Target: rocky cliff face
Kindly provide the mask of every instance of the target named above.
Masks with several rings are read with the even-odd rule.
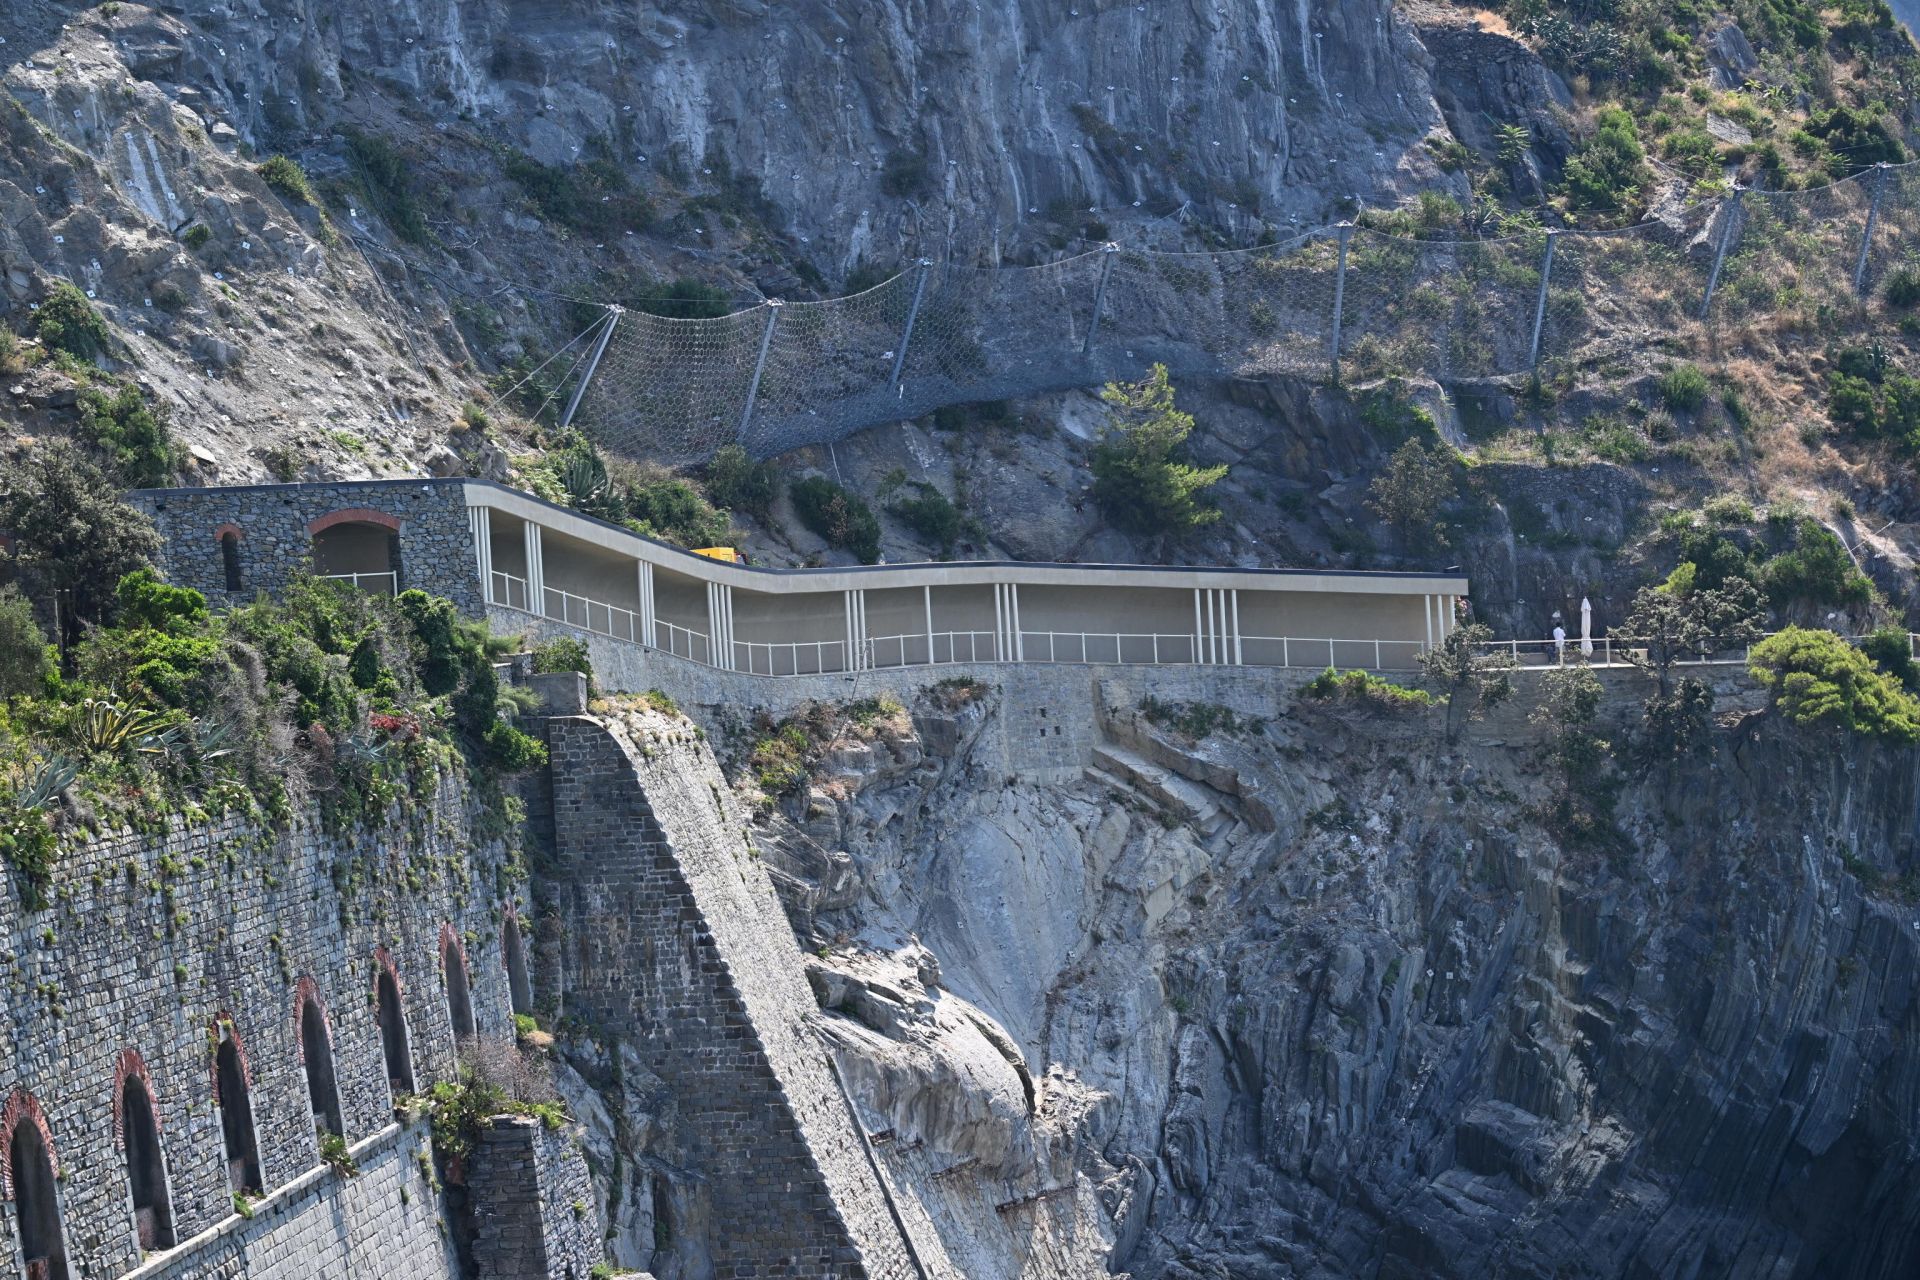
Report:
[[[1627,775],[1616,807],[1623,839],[1608,849],[1570,847],[1541,818],[1560,775],[1520,706],[1450,747],[1420,715],[1331,713],[1309,699],[1236,696],[1237,728],[1195,741],[1143,715],[1135,690],[1105,682],[1094,767],[1070,785],[1007,778],[980,744],[996,709],[920,714],[914,738],[838,754],[810,797],[806,837],[850,854],[853,884],[825,897],[815,928],[842,941],[825,966],[853,974],[910,935],[939,957],[941,982],[1003,1025],[1033,1078],[1068,1082],[1087,1099],[1073,1163],[1110,1215],[1114,1266],[1146,1277],[1554,1276],[1901,1276],[1920,1264],[1920,1176],[1913,1105],[1920,923],[1910,893],[1920,771],[1913,752],[1799,739],[1756,712],[1736,712],[1708,758]],[[858,1092],[935,1148],[987,1156],[1006,1151],[1005,1131],[959,1105],[934,1068],[903,1089],[895,1056],[850,1039],[840,1048]],[[1633,715],[1638,688],[1613,694],[1612,715]]]
[[[203,474],[234,478],[498,469],[475,440],[448,439],[452,412],[489,371],[546,353],[592,318],[568,300],[631,300],[688,274],[719,282],[737,300],[827,292],[856,265],[886,269],[920,255],[974,262],[1023,261],[1173,216],[1246,243],[1454,179],[1435,168],[1424,140],[1445,130],[1420,32],[1393,6],[1232,3],[1204,10],[1090,1],[1079,8],[999,0],[984,6],[880,0],[868,5],[367,2],[193,0],[182,5],[13,6],[0,15],[0,81],[11,99],[0,135],[0,321],[23,333],[56,278],[80,283],[126,345],[112,362],[163,395]],[[281,151],[306,167],[316,204],[262,182],[254,163]],[[26,387],[10,405],[32,430],[44,404]]]

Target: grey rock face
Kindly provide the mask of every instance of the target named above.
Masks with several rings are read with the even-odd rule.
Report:
[[[1920,1266],[1920,1171],[1912,1106],[1920,929],[1891,878],[1906,873],[1920,787],[1914,752],[1802,739],[1761,717],[1722,734],[1712,756],[1625,778],[1614,845],[1572,843],[1542,824],[1558,778],[1526,706],[1504,709],[1451,752],[1422,717],[1369,715],[1234,683],[1218,687],[1242,727],[1193,744],[1141,713],[1137,691],[1103,684],[1098,734],[1082,781],[1005,778],[984,749],[999,705],[957,721],[927,715],[929,771],[841,770],[826,796],[867,894],[859,907],[823,916],[823,928],[913,931],[941,957],[943,985],[1006,1026],[1042,1087],[1070,1078],[1088,1094],[1077,1162],[1111,1224],[1114,1266],[1144,1277],[1892,1277]],[[832,978],[828,1003],[883,1031],[847,1035],[840,1048],[865,1106],[905,1108],[934,1133],[966,1133],[964,1107],[926,1108],[944,1069],[926,1067],[909,1087],[889,1047],[914,1020],[857,974]],[[1617,741],[1646,691],[1634,677],[1612,681],[1604,730]]]
[[[202,65],[237,92],[234,125],[248,139],[311,128],[354,83],[369,79],[392,98],[434,105],[508,139],[546,164],[571,165],[604,142],[614,161],[637,172],[671,167],[701,189],[748,177],[776,204],[789,229],[829,243],[848,265],[862,256],[893,258],[899,245],[988,251],[1017,239],[1021,225],[1051,211],[1199,208],[1223,225],[1323,216],[1330,196],[1374,196],[1435,173],[1414,148],[1439,122],[1417,33],[1394,7],[1375,2],[1313,8],[1239,0],[1205,9],[1129,4],[886,0],[868,5],[723,3],[654,7],[401,0],[397,3],[193,0],[178,10],[225,54]],[[165,70],[202,52],[157,39],[141,52],[141,63]]]

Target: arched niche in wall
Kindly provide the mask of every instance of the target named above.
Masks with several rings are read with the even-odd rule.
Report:
[[[472,1003],[471,982],[464,946],[451,924],[445,924],[441,934],[441,962],[444,975],[449,1018],[457,1045],[478,1035]]]
[[[528,1015],[532,1013],[533,999],[523,934],[516,910],[510,904],[505,910],[501,933],[503,961],[507,977],[512,1012],[517,1015]]]
[[[416,1092],[410,1041],[397,970],[389,952],[383,946],[376,949],[375,1000],[386,1072],[391,1095]]]
[[[231,1016],[223,1013],[215,1017],[211,1032],[216,1042],[213,1068],[215,1104],[219,1113],[230,1190],[251,1195],[259,1195],[264,1188],[251,1100],[251,1075],[244,1046]]]
[[[70,1280],[58,1192],[59,1170],[50,1132],[41,1106],[31,1094],[17,1089],[9,1098],[0,1122],[4,1139],[5,1165],[3,1169],[6,1195],[13,1203],[21,1272],[28,1280]]]
[[[228,523],[220,526],[216,531],[216,541],[220,552],[224,590],[232,594],[244,590],[244,582],[241,552],[242,532],[238,526]]]
[[[176,1243],[167,1170],[160,1136],[159,1113],[148,1069],[138,1052],[130,1048],[122,1051],[116,1063],[115,1134],[125,1158],[136,1237],[142,1252],[169,1249]]]
[[[296,1037],[316,1132],[338,1136],[345,1135],[329,1024],[316,984],[311,975],[301,975],[296,984]]]

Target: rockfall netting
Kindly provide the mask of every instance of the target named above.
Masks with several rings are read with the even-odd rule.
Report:
[[[1179,373],[1229,376],[1426,374],[1442,382],[1529,375],[1547,361],[1580,365],[1644,346],[1786,328],[1803,331],[1920,302],[1920,164],[1880,167],[1824,188],[1799,192],[1744,191],[1623,230],[1536,232],[1471,240],[1409,239],[1349,226],[1316,230],[1277,244],[1242,250],[1168,252],[1110,246],[1039,266],[995,268],[923,263],[853,296],[818,302],[766,303],[722,318],[689,320],[622,311],[581,399],[576,422],[614,452],[674,464],[700,463],[733,441],[760,458],[948,407],[1139,378],[1156,361]]]

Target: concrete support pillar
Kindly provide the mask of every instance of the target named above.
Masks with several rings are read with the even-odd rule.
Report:
[[[857,671],[865,669],[870,665],[867,647],[865,591],[851,588],[843,593],[844,609],[844,640],[846,651],[845,671]]]
[[[1020,617],[1018,584],[1008,584],[1008,594],[1011,617],[1011,633],[1013,660],[1017,662],[1024,662],[1024,647]]]
[[[527,569],[528,610],[539,616],[549,616],[545,607],[542,527],[528,520],[523,527]]]
[[[736,670],[734,649],[731,586],[719,583],[707,583],[711,665],[723,670]]]
[[[491,545],[491,513],[489,508],[483,506],[469,507],[470,531],[472,535],[476,569],[479,577],[482,601],[487,604],[495,603],[492,584]]]
[[[934,631],[933,611],[931,601],[931,584],[923,586],[923,596],[925,611],[925,620],[927,651],[927,661],[930,665],[935,662]]]
[[[1005,646],[1005,589],[1003,584],[995,584],[993,588],[995,616],[994,621],[994,660],[999,661],[1007,661],[1009,656]]]
[[[639,603],[637,641],[646,647],[657,648],[654,599],[654,568],[649,561],[637,561],[637,592]]]
[[[1423,620],[1425,632],[1425,647],[1431,649],[1435,643],[1434,626],[1434,597],[1430,594],[1422,596],[1423,612]]]
[[[1238,588],[1229,591],[1231,622],[1232,650],[1232,661],[1234,665],[1244,665],[1238,609]]]

